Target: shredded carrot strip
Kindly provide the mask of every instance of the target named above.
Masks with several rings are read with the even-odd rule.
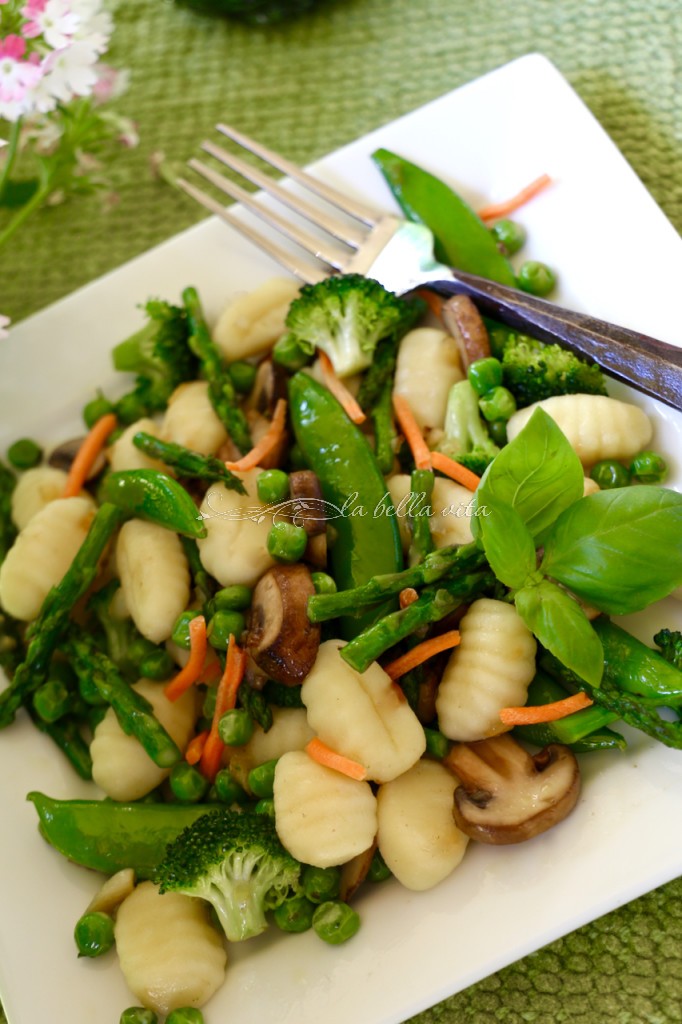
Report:
[[[367,770],[365,766],[331,749],[318,738],[314,738],[308,742],[304,749],[311,759],[324,766],[330,768],[355,780],[362,781],[367,778]]]
[[[412,453],[417,469],[431,469],[431,453],[424,439],[420,428],[406,399],[401,395],[394,393],[392,397],[394,410],[399,424]]]
[[[481,478],[465,467],[442,453],[434,451],[430,453],[431,463],[432,467],[464,486],[472,491],[476,490],[480,482]]]
[[[217,683],[222,674],[222,667],[220,661],[215,655],[213,648],[209,647],[207,653],[201,672],[196,683],[208,684]]]
[[[187,663],[173,679],[164,687],[164,693],[169,700],[175,701],[191,686],[198,681],[204,666],[207,644],[206,622],[204,616],[197,616],[191,620],[189,624],[190,656]]]
[[[538,706],[511,707],[503,708],[500,712],[500,719],[504,724],[515,725],[534,724],[555,721],[568,716],[593,704],[592,700],[585,692],[581,691],[561,700]]]
[[[265,434],[249,452],[237,461],[226,461],[225,465],[228,470],[235,471],[245,471],[256,467],[265,456],[275,449],[282,439],[286,422],[287,402],[283,399],[278,399],[272,421]]]
[[[209,735],[209,730],[207,729],[196,735],[189,743],[185,752],[185,759],[189,765],[196,765],[201,759],[205,745]]]
[[[441,296],[427,289],[418,289],[416,293],[418,297],[425,301],[431,312],[436,318],[440,319],[444,300]]]
[[[233,709],[236,705],[237,693],[243,678],[247,660],[246,653],[237,645],[234,635],[230,633],[225,669],[218,686],[215,709],[209,734],[203,749],[200,766],[203,774],[212,782],[219,771],[225,746],[219,735],[219,722],[226,711]]]
[[[460,634],[458,630],[453,630],[427,640],[417,645],[405,654],[386,665],[384,670],[392,680],[396,680],[411,670],[437,654],[457,646],[460,642]]]
[[[491,220],[506,216],[514,212],[551,184],[552,180],[548,174],[543,174],[509,199],[499,203],[487,205],[478,211],[478,216],[483,220]]]
[[[401,609],[403,609],[414,603],[418,598],[418,592],[413,588],[409,587],[402,590],[399,595],[399,604]]]
[[[318,353],[324,384],[341,405],[352,422],[359,424],[366,420],[366,416],[359,404],[336,373],[330,359],[326,353],[319,349]]]
[[[108,413],[96,421],[81,445],[71,465],[68,475],[63,497],[72,497],[78,495],[86,481],[91,470],[108,437],[117,426],[117,419],[114,413]]]

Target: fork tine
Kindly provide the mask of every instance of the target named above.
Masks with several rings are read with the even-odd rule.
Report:
[[[314,207],[299,195],[286,189],[277,181],[237,156],[230,153],[223,148],[209,141],[205,141],[201,144],[203,150],[246,179],[272,195],[291,209],[336,238],[357,249],[362,245],[366,238],[366,230],[358,227],[348,220],[344,220],[318,207]]]
[[[190,167],[220,189],[307,251],[336,270],[341,270],[348,262],[348,253],[332,243],[327,243],[269,208],[256,201],[253,196],[218,172],[194,158],[187,163]]]
[[[217,130],[244,148],[306,187],[339,209],[373,228],[380,218],[374,210],[357,200],[352,200],[347,196],[310,175],[295,164],[236,129],[224,123],[216,125]]]
[[[278,263],[305,283],[314,284],[329,276],[319,265],[298,254],[294,255],[263,235],[247,223],[238,218],[216,200],[183,178],[178,178],[177,183],[190,197],[229,224],[239,233],[248,238],[255,246],[268,254]]]

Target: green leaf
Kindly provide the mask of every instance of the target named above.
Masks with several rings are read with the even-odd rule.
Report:
[[[580,499],[583,495],[584,475],[580,460],[561,430],[542,408],[537,408],[520,434],[499,453],[486,471],[476,493],[476,506],[481,507],[501,502],[515,508],[534,538],[551,525],[563,511]]]
[[[509,588],[518,589],[526,586],[532,574],[536,572],[537,564],[535,546],[532,535],[517,512],[509,505],[496,501],[490,501],[478,521],[480,530],[481,541],[490,565],[497,578]]]
[[[19,181],[7,181],[0,197],[0,206],[9,209],[16,209],[25,205],[38,189],[40,184],[39,179],[30,179]]]
[[[599,492],[582,499],[563,512],[545,538],[545,552],[541,567],[542,572],[558,580],[581,598],[605,612],[618,615],[636,612],[671,593],[682,581],[682,495],[668,489],[646,485],[640,485]]]
[[[538,585],[524,588],[515,595],[515,604],[521,618],[543,646],[564,665],[593,686],[598,686],[602,677],[604,660],[601,642],[579,604],[571,597],[550,581],[544,581]]]

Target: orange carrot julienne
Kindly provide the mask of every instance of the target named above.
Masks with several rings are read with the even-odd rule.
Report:
[[[431,469],[431,453],[423,437],[421,430],[407,401],[403,396],[394,392],[392,397],[394,410],[399,424],[414,458],[416,469]]]
[[[78,495],[83,487],[92,468],[107,439],[117,425],[117,419],[114,413],[108,413],[95,422],[80,447],[70,467],[63,495],[65,497],[72,497]]]
[[[548,174],[543,174],[513,196],[507,200],[499,203],[489,204],[479,210],[477,215],[483,220],[491,220],[506,216],[514,212],[548,186],[552,180]]]
[[[164,688],[164,693],[169,700],[175,701],[191,686],[198,681],[203,669],[206,655],[207,639],[206,622],[204,616],[199,615],[192,619],[189,624],[190,656],[187,663],[180,671]]]
[[[253,468],[279,444],[283,437],[286,420],[287,402],[283,399],[278,399],[272,421],[267,431],[252,449],[237,461],[228,461],[224,464],[229,471],[245,471]]]
[[[196,765],[200,760],[210,731],[206,729],[195,736],[188,745],[185,752],[185,759],[189,765]]]
[[[332,769],[357,781],[364,781],[368,775],[365,766],[333,750],[316,737],[309,741],[304,749],[310,758],[319,764]]]
[[[319,350],[318,355],[324,383],[327,388],[338,401],[352,422],[359,424],[366,420],[366,416],[359,404],[336,373],[329,357],[324,351]]]
[[[440,452],[435,451],[430,453],[432,468],[439,471],[472,491],[476,490],[480,482],[481,478],[459,463]]]
[[[401,609],[403,609],[414,603],[418,598],[418,593],[414,588],[408,587],[399,592],[399,604]]]
[[[444,301],[442,297],[434,292],[426,289],[418,289],[416,293],[418,297],[425,301],[433,315],[439,319],[440,319],[441,314]]]
[[[237,693],[243,678],[246,665],[246,653],[236,643],[234,635],[230,633],[225,669],[218,685],[215,708],[211,726],[201,757],[201,771],[212,782],[219,771],[225,745],[219,735],[219,722],[226,711],[233,709],[236,705]]]
[[[411,670],[437,654],[457,646],[460,642],[460,634],[458,630],[453,630],[427,640],[417,645],[405,654],[386,665],[384,670],[392,680],[396,680]]]
[[[568,716],[593,704],[592,699],[582,690],[561,700],[538,706],[510,707],[501,709],[499,713],[501,721],[508,725],[520,725],[541,723],[555,721]]]

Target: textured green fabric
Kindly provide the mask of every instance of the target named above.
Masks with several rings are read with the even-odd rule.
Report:
[[[558,66],[616,142],[677,228],[682,230],[682,10],[678,0],[366,0],[322,0],[316,11],[295,23],[268,29],[214,21],[175,7],[169,0],[120,0],[115,4],[116,30],[110,62],[132,69],[131,89],[118,106],[136,120],[141,138],[140,148],[123,153],[114,170],[118,202],[105,213],[97,198],[49,210],[27,226],[9,252],[0,253],[0,310],[18,320],[200,219],[198,208],[151,175],[152,155],[161,152],[180,165],[221,117],[304,163],[528,51],[541,51]],[[679,879],[528,957],[414,1019],[421,1024],[671,1024],[682,1021],[682,883]],[[453,923],[453,958],[458,939]]]

